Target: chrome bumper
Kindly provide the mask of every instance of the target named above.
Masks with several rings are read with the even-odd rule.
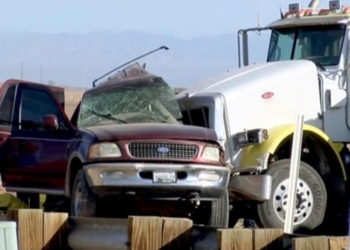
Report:
[[[239,175],[231,178],[228,187],[229,194],[231,199],[240,200],[248,200],[257,201],[261,202],[269,200],[271,196],[272,181],[272,177],[269,175]]]
[[[140,196],[162,197],[167,199],[176,198],[193,193],[197,192],[201,199],[209,198],[216,198],[221,196],[227,189],[230,177],[230,169],[226,167],[196,164],[165,164],[143,163],[94,163],[83,166],[83,169],[88,183],[93,192],[100,195],[123,195],[130,194]],[[175,170],[177,178],[176,183],[155,183],[153,180],[153,172],[161,170]],[[218,176],[218,180],[204,180],[203,173],[207,174],[207,179],[209,173],[214,173]]]

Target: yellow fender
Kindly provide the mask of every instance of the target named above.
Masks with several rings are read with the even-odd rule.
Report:
[[[268,134],[269,138],[261,144],[254,145],[247,147],[242,150],[241,166],[242,168],[257,165],[257,159],[267,153],[274,154],[280,144],[284,139],[292,134],[294,130],[294,124],[290,124],[288,125],[283,125],[272,128],[268,130]],[[339,152],[344,145],[340,143],[333,143],[330,139],[324,132],[317,128],[307,124],[303,124],[303,131],[310,132],[315,135],[321,140],[328,144],[333,150],[337,158],[342,169],[344,180],[347,179],[344,165],[340,157]]]
[[[3,208],[9,209],[13,209],[28,208],[28,206],[23,202],[17,198],[13,195],[9,193],[2,193],[4,194],[0,194],[0,210]]]

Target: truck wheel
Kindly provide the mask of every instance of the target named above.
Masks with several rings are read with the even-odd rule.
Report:
[[[212,201],[211,206],[211,213],[210,217],[209,224],[208,226],[219,227],[228,227],[229,215],[229,199],[227,190],[226,189],[224,193],[219,199]]]
[[[297,194],[296,205],[294,213],[294,230],[313,230],[323,222],[327,204],[327,193],[325,185],[319,174],[309,165],[304,162],[300,162],[299,177],[297,183]],[[270,165],[266,173],[267,174],[272,176],[272,187],[270,200],[257,205],[257,218],[256,222],[265,228],[283,228],[286,211],[290,165],[290,160],[280,160]]]
[[[75,217],[95,217],[96,215],[96,196],[91,190],[86,180],[83,170],[79,170],[75,178],[75,179],[72,191],[71,208],[71,215]]]

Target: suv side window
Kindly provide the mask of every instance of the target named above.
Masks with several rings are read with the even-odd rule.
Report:
[[[75,110],[71,117],[71,122],[76,128],[78,120],[80,112],[80,107],[81,103],[80,101],[78,105],[77,105]]]
[[[20,126],[20,130],[32,130],[43,131],[42,124],[42,120],[44,116],[49,114],[56,115],[59,120],[60,115],[57,107],[50,94],[44,90],[38,89],[22,89],[20,108],[19,112]]]
[[[0,125],[10,126],[11,125],[13,109],[14,101],[16,90],[16,85],[11,85],[7,90],[1,103],[0,108]]]

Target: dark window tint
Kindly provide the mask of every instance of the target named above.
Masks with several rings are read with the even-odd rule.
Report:
[[[295,60],[302,59],[310,60],[319,66],[326,66],[337,65],[339,62],[346,29],[346,25],[322,25],[320,26],[314,26],[294,28],[285,28],[272,31],[270,42],[269,52],[267,61]]]
[[[16,86],[14,85],[8,88],[4,97],[1,103],[0,110],[0,125],[10,125],[12,116],[12,112],[13,108],[15,94],[16,88]]]
[[[20,114],[20,122],[22,130],[43,130],[42,125],[41,127],[43,116],[50,114],[57,115],[55,116],[59,117],[58,110],[53,99],[50,94],[42,90],[36,89],[23,89],[21,97]]]
[[[183,120],[182,118],[182,120],[183,124],[187,125],[191,125],[203,127],[209,128],[209,120],[208,122],[209,116],[209,109],[205,107],[201,108],[182,111]]]

